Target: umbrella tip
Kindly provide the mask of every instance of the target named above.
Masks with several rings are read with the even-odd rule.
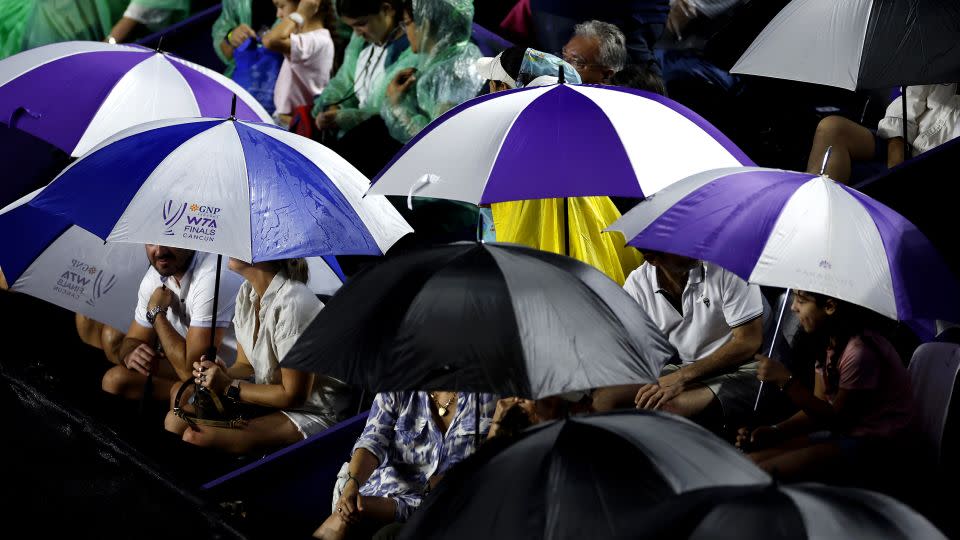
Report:
[[[230,118],[232,120],[236,120],[236,115],[237,95],[233,93],[232,100]]]
[[[162,41],[164,36],[162,34],[158,40],[155,50],[158,53],[162,53],[161,49]]]
[[[564,67],[562,64],[558,66],[559,73],[558,74],[558,84],[565,84],[565,78]]]

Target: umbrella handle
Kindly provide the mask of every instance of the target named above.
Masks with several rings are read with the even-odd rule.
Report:
[[[772,356],[781,325],[786,306],[789,300],[791,288],[786,288],[778,319],[773,335],[767,356],[772,358]],[[761,381],[756,398],[753,410],[754,414],[757,412],[764,385],[764,381]],[[829,154],[829,147],[827,153]]]
[[[425,174],[409,188],[407,199],[407,209],[412,211],[412,196],[424,187],[429,184],[435,183],[440,181],[440,179],[437,175],[429,174]]]
[[[11,114],[8,122],[8,126],[12,128],[16,127],[16,122],[21,115],[25,115],[31,117],[29,118],[38,119],[43,116],[40,114],[32,111],[23,106],[19,106],[13,110]]]

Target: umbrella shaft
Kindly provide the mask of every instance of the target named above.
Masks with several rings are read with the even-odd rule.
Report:
[[[785,311],[785,308],[789,300],[791,289],[787,288],[785,291],[783,300],[775,329],[771,341],[771,342],[767,357],[772,357],[778,334],[779,334],[783,316]],[[764,385],[764,381],[761,381],[756,398],[753,412],[757,412]]]

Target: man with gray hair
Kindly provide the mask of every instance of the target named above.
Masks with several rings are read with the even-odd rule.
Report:
[[[608,83],[614,74],[624,68],[628,58],[624,34],[615,25],[597,20],[592,20],[576,25],[573,36],[563,48],[562,54],[564,60],[573,66],[580,75],[584,84]]]

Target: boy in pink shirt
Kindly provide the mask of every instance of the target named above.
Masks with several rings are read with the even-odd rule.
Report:
[[[329,82],[334,60],[334,43],[328,29],[333,23],[333,8],[330,0],[273,0],[280,21],[262,38],[264,46],[285,56],[274,89],[275,116],[284,128],[289,124],[290,116],[298,106],[312,105],[315,94],[319,94]]]

